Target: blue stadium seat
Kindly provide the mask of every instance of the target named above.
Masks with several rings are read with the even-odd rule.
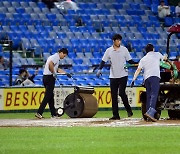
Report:
[[[8,13],[8,11],[6,7],[0,7],[0,13]]]
[[[26,13],[30,13],[28,14],[34,13],[34,10],[30,7],[22,7],[24,8]]]
[[[17,1],[12,1],[11,4],[13,7],[17,8],[21,7],[20,3]]]
[[[73,65],[72,70],[74,71],[72,72],[78,73],[82,73],[81,65]]]
[[[2,1],[3,6],[7,8],[9,7],[13,7],[12,6],[11,2],[7,1]]]
[[[72,15],[76,14],[76,11],[74,10],[68,9],[67,12],[68,15]],[[52,9],[51,8],[51,10],[52,10]]]
[[[126,11],[128,15],[137,15],[137,10],[133,10],[130,9],[126,10]]]
[[[41,8],[41,12],[46,14],[51,13],[49,9],[47,8]]]
[[[29,40],[25,38],[23,38],[21,39],[22,43],[22,49],[26,51],[32,50],[31,44]]]
[[[123,7],[123,5],[119,3],[113,3],[113,7],[117,10],[124,8]]]
[[[7,10],[9,13],[16,13],[16,9],[13,7],[8,7]]]
[[[152,5],[153,4],[159,5],[159,0],[151,0],[152,1]]]
[[[28,58],[26,59],[28,64],[29,65],[36,65],[36,63],[33,58]]]
[[[177,59],[177,51],[175,55],[175,53],[171,53],[171,51],[168,58],[173,61],[176,59]]]
[[[21,65],[20,58],[13,58],[13,67],[20,67]]]
[[[148,32],[147,31],[147,28],[143,27],[138,27],[139,32],[144,33]]]
[[[93,8],[97,9],[97,4],[95,3],[89,3],[88,6],[90,9],[95,9]]]
[[[73,59],[73,61],[75,65],[79,65],[83,63],[83,60],[80,58],[75,58],[77,59]]]
[[[43,8],[47,7],[46,6],[45,3],[41,2],[37,2],[37,6],[42,9]]]
[[[83,39],[83,38],[79,40],[82,47],[89,47],[89,41],[87,39]]]
[[[19,58],[20,64],[23,65],[28,65],[26,58]]]
[[[34,47],[34,52],[33,50],[34,57],[38,57],[42,58],[43,52],[42,54],[43,50],[42,47],[38,46]]]
[[[90,61],[92,65],[99,65],[101,61],[101,59],[99,58],[91,58]]]
[[[156,4],[152,4],[151,6],[151,10],[156,16],[158,13],[158,5]]]
[[[25,1],[20,1],[20,5],[25,8],[28,7],[29,7],[29,3]]]
[[[13,37],[11,40],[13,41],[12,47],[15,51],[16,50],[20,48],[21,40],[20,38]]]
[[[180,18],[178,17],[174,17],[173,20],[174,23],[180,23]]]
[[[129,32],[125,33],[127,39],[131,40],[135,38],[134,34],[132,33],[127,33]]]
[[[49,20],[54,21],[52,20],[56,20],[56,14],[48,13],[50,14],[46,14],[46,16]]]
[[[136,10],[140,10],[140,4],[135,3],[131,3],[129,4],[131,9]]]
[[[78,39],[70,39],[71,41],[72,46],[74,47],[79,45],[80,43]]]
[[[25,13],[25,9],[21,7],[16,7],[18,8],[15,8],[17,13],[21,13],[21,14]]]
[[[100,14],[106,15],[110,15],[110,10],[106,9],[102,9],[101,11],[103,12]]]
[[[174,21],[173,23],[173,18],[171,17],[165,17],[165,26],[169,26],[173,25]]]
[[[139,47],[140,46],[140,42],[139,39],[133,39],[131,40],[130,38],[130,41],[133,47],[137,47],[135,46]]]
[[[75,37],[74,33],[72,32],[66,32],[66,37],[69,39],[74,39]]]
[[[146,32],[142,33],[142,34],[144,38],[144,39],[148,40],[152,40],[153,39],[151,34]]]
[[[79,5],[80,9],[85,10],[85,9],[89,9],[89,7],[88,3],[78,3],[78,7]]]
[[[137,58],[141,59],[144,55],[144,53],[142,52],[136,52],[136,54]]]

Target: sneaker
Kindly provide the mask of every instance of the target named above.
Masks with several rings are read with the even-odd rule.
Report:
[[[144,115],[150,119],[154,122],[158,121],[157,120],[157,118],[156,120],[154,116],[156,112],[157,112],[154,108],[150,107],[146,113]]]
[[[147,113],[143,114],[153,122],[156,122],[158,120],[156,119]]]
[[[132,117],[133,115],[133,113],[134,112],[131,111],[127,112],[128,116],[128,117]]]
[[[44,119],[44,118],[41,114],[37,113],[36,112],[35,117],[37,117],[39,119]]]
[[[109,120],[120,120],[120,117],[116,117],[112,116],[114,117],[109,118]]]

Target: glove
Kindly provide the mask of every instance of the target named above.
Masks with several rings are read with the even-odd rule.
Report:
[[[66,73],[67,77],[70,78],[73,76],[69,73]]]
[[[53,77],[56,79],[57,78],[57,74],[55,73],[53,73]]]
[[[99,78],[102,74],[101,70],[98,70],[96,74],[97,77]]]
[[[134,85],[134,81],[133,79],[130,85],[131,89]]]

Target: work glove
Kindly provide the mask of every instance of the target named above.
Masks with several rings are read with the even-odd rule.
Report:
[[[73,76],[69,73],[66,73],[67,77],[70,78]]]
[[[134,81],[133,79],[130,85],[131,89],[134,85]]]
[[[55,73],[53,73],[53,77],[56,79],[57,78],[57,74]]]
[[[99,78],[102,74],[101,70],[99,69],[96,74],[97,77]]]

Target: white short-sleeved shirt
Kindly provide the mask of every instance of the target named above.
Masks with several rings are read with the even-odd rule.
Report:
[[[150,77],[152,76],[156,76],[160,78],[160,62],[164,57],[161,53],[157,52],[148,52],[140,61],[138,67],[139,68],[143,69],[144,71],[144,80],[145,80]]]
[[[110,69],[110,74],[109,78],[120,78],[128,75],[128,73],[125,69],[124,67],[127,60],[128,61],[132,59],[129,53],[127,48],[123,46],[119,46],[121,47],[117,50],[116,51],[112,45],[111,47],[110,47],[106,50],[102,59],[105,62],[110,61],[111,66]]]
[[[48,58],[45,65],[43,75],[52,75],[52,73],[49,69],[49,65],[50,61],[52,61],[54,65],[54,71],[57,72],[58,67],[60,58],[58,53],[56,53],[54,54],[49,57]]]

